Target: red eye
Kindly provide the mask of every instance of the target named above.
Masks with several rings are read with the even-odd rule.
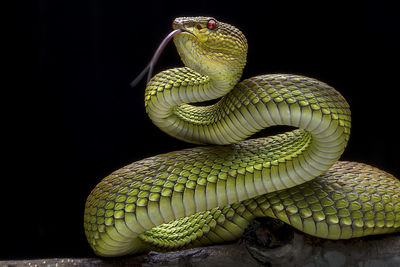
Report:
[[[207,24],[207,28],[210,30],[214,30],[216,27],[216,21],[212,19],[210,20],[209,20]]]

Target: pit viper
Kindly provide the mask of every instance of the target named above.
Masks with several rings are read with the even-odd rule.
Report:
[[[347,145],[351,127],[350,108],[344,97],[332,87],[315,79],[292,74],[271,74],[240,80],[246,61],[248,45],[245,36],[236,27],[209,17],[180,17],[173,21],[173,30],[157,53],[172,39],[185,67],[164,70],[150,79],[145,90],[145,109],[152,122],[167,134],[184,141],[196,144],[211,144],[154,156],[135,162],[112,173],[101,181],[88,196],[84,213],[84,230],[89,243],[97,255],[107,257],[146,252],[150,250],[164,251],[220,243],[237,239],[254,218],[267,216],[278,219],[309,235],[330,239],[345,239],[375,234],[400,232],[400,182],[390,174],[365,164],[338,160]],[[288,125],[296,128],[286,133],[256,139],[244,139],[265,128],[277,125]],[[218,98],[215,103],[194,104]]]

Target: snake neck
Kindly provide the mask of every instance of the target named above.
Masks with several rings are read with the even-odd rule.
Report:
[[[194,106],[189,103],[197,103],[219,98],[228,94],[240,80],[247,56],[247,40],[240,31],[229,25],[223,23],[219,23],[221,31],[229,32],[229,35],[209,31],[183,19],[174,21],[174,28],[184,29],[181,33],[174,36],[174,43],[181,58],[186,67],[167,70],[160,73],[151,79],[146,88],[145,97],[146,110],[153,123],[169,135],[187,142],[199,144],[208,144],[213,143],[222,144],[226,143],[204,135],[190,132],[214,125],[220,104],[205,106]]]
[[[239,81],[241,77],[243,69],[246,63],[247,51],[247,44],[241,47],[240,53],[228,52],[220,48],[209,48],[205,43],[197,42],[196,37],[190,34],[182,34],[174,37],[174,42],[178,52],[184,65],[196,72],[209,78],[208,89],[215,92],[221,96],[224,95],[234,87]]]
[[[335,139],[335,143],[331,144],[335,153],[333,158],[337,159],[346,145],[350,131],[350,111],[346,100],[335,90],[331,87],[314,79],[293,75],[267,75],[251,78],[238,83],[246,62],[247,48],[247,42],[240,32],[233,30],[226,25],[221,24],[221,28],[230,34],[217,34],[213,37],[211,31],[207,34],[201,34],[203,29],[196,31],[197,27],[189,23],[185,26],[175,22],[177,28],[183,27],[184,31],[174,36],[174,41],[183,62],[187,67],[167,70],[158,74],[151,79],[146,88],[145,97],[146,110],[153,123],[166,133],[178,139],[195,144],[216,144],[223,145],[236,143],[267,127],[277,125],[286,125],[299,128],[312,135],[313,144],[325,146],[331,137]],[[196,106],[189,104],[214,99],[222,97],[216,104],[205,106]]]
[[[240,79],[244,63],[237,62],[237,59],[231,59],[229,64],[221,66],[207,65],[198,62],[191,64],[191,68],[187,67],[171,69],[161,72],[151,79],[146,88],[145,97],[145,102],[146,112],[155,125],[168,134],[174,137],[187,142],[198,144],[221,143],[203,136],[195,135],[186,132],[190,129],[206,127],[215,123],[215,117],[218,112],[219,103],[207,106],[196,106],[188,104],[190,103],[197,103],[216,99],[224,96],[231,91]],[[181,57],[184,62],[190,62],[186,55]]]

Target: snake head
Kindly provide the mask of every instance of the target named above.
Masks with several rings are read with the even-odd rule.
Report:
[[[181,17],[175,19],[172,25],[174,30],[182,29],[182,32],[174,36],[174,41],[181,58],[185,65],[200,73],[207,75],[216,75],[230,77],[232,83],[236,83],[240,78],[243,69],[246,62],[247,50],[247,40],[240,30],[229,24],[217,21],[214,17]]]

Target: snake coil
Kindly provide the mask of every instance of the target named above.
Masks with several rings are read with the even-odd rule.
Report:
[[[95,253],[102,256],[115,256],[138,253],[150,250],[168,250],[212,244],[237,239],[253,218],[266,216],[277,218],[307,234],[327,239],[345,239],[374,234],[400,232],[400,182],[390,174],[361,163],[337,161],[346,147],[351,127],[349,105],[340,93],[324,83],[303,76],[283,74],[262,75],[239,82],[246,61],[247,41],[243,34],[233,26],[207,17],[175,18],[172,32],[167,39],[173,38],[179,54],[186,67],[166,70],[154,76],[147,84],[145,95],[145,107],[150,118],[161,130],[178,139],[197,144],[214,144],[158,155],[135,162],[112,173],[101,181],[90,194],[85,205],[84,222],[86,236]],[[244,140],[258,131],[274,125],[289,125],[299,129],[272,137]],[[199,106],[190,104],[222,97],[215,105]],[[160,53],[167,40],[156,54]]]

